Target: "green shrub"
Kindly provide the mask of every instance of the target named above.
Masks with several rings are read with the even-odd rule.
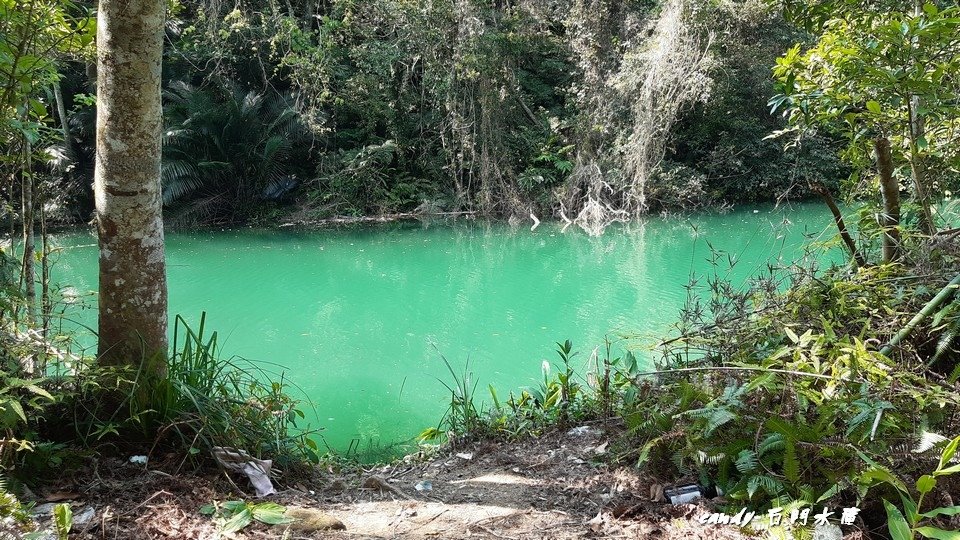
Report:
[[[624,410],[630,440],[625,446],[638,463],[721,486],[729,499],[776,506],[802,500],[811,505],[836,496],[864,498],[868,491],[857,481],[868,467],[864,458],[911,476],[936,447],[923,441],[944,440],[960,431],[960,393],[952,385],[960,372],[960,357],[947,345],[940,346],[941,373],[929,371],[929,341],[946,340],[955,318],[953,307],[942,308],[940,316],[890,357],[878,351],[943,285],[943,274],[911,275],[901,266],[872,266],[853,271],[842,267],[819,273],[805,265],[771,272],[740,290],[721,278],[708,279],[705,294],[692,294],[678,324],[679,335],[661,344],[663,359],[656,374],[638,379],[636,405]]]

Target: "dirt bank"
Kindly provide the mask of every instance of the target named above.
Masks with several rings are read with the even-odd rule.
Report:
[[[452,449],[424,461],[412,456],[394,465],[339,474],[319,471],[312,480],[297,480],[280,487],[281,492],[266,499],[286,506],[320,510],[344,524],[345,530],[306,530],[301,526],[252,524],[233,536],[242,539],[279,538],[329,538],[333,539],[376,538],[436,539],[441,538],[537,539],[606,538],[731,539],[747,538],[734,527],[702,525],[696,518],[713,510],[718,500],[679,505],[653,501],[662,486],[654,476],[644,476],[629,468],[612,468],[601,463],[609,445],[607,435],[597,427],[573,432],[562,431],[522,443],[484,443]],[[214,521],[199,510],[212,502],[241,499],[236,489],[249,489],[244,478],[236,477],[232,482],[222,475],[190,475],[114,460],[101,462],[85,476],[50,488],[45,494],[71,499],[74,516],[86,514],[84,523],[75,525],[71,539],[156,539],[217,538],[218,532]]]

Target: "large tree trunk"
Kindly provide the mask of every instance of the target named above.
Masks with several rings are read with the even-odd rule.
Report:
[[[880,137],[874,141],[877,157],[880,181],[880,187],[883,200],[883,210],[879,219],[883,235],[882,241],[883,261],[887,263],[895,261],[900,257],[900,234],[899,230],[900,216],[899,184],[895,178],[890,142],[886,137]]]
[[[99,0],[97,47],[98,51],[97,86],[98,93],[95,182],[96,209],[100,251],[99,268],[99,355],[101,363],[113,365],[137,364],[143,360],[149,361],[148,372],[161,376],[165,375],[167,346],[167,294],[160,184],[161,130],[161,100],[160,95],[164,0]]]

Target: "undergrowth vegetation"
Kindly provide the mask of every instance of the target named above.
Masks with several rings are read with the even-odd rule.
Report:
[[[177,316],[166,376],[155,384],[145,384],[142,366],[99,366],[94,358],[71,353],[72,341],[65,336],[45,337],[5,314],[2,328],[3,364],[0,368],[0,429],[4,435],[0,447],[0,475],[11,478],[15,485],[36,485],[82,468],[95,451],[146,454],[150,460],[172,449],[182,457],[179,468],[189,463],[193,467],[213,464],[212,450],[216,447],[237,448],[256,458],[270,458],[282,471],[320,460],[319,445],[311,438],[317,433],[301,425],[308,402],[293,396],[303,394],[286,379],[279,366],[219,356],[216,332],[208,331],[204,314],[194,329],[182,318]],[[16,305],[17,298],[7,296],[8,305]],[[27,370],[25,358],[35,361]]]
[[[214,447],[231,447],[243,449],[255,457],[273,457],[280,466],[318,460],[319,450],[317,443],[309,437],[315,432],[300,430],[297,422],[306,419],[304,409],[311,405],[304,399],[295,399],[293,393],[304,396],[295,385],[286,379],[281,366],[235,358],[224,359],[217,354],[217,332],[205,334],[205,313],[196,330],[191,329],[182,317],[177,317],[172,347],[175,352],[168,364],[168,375],[165,383],[156,389],[157,394],[152,400],[161,438],[170,435],[174,447],[188,449],[190,453],[207,453]]]
[[[425,431],[424,437],[452,436],[454,443],[470,438],[527,436],[589,420],[604,419],[618,434],[608,459],[654,471],[662,481],[691,481],[720,488],[732,507],[793,509],[832,502],[861,508],[872,526],[889,515],[890,523],[907,523],[903,539],[915,534],[949,539],[934,530],[954,530],[960,509],[950,495],[958,492],[956,447],[960,433],[960,296],[955,295],[960,253],[955,243],[913,236],[901,263],[859,266],[839,265],[820,270],[814,257],[786,266],[771,265],[742,287],[728,280],[727,254],[712,251],[713,273],[693,278],[673,336],[655,346],[658,359],[652,369],[641,368],[632,351],[615,358],[609,342],[590,356],[587,373],[571,371],[572,345],[568,342],[558,344],[556,364],[543,363],[543,383],[502,398],[492,386],[488,397],[476,395],[470,372],[454,373],[457,384],[449,387],[453,398],[443,426]],[[866,230],[862,240],[870,254],[878,249]]]
[[[486,386],[487,396],[477,394],[478,384],[467,360],[462,370],[456,370],[449,360],[440,355],[450,374],[450,381],[439,381],[450,393],[450,405],[438,424],[423,431],[419,437],[421,441],[448,440],[455,443],[476,438],[495,437],[510,440],[539,435],[546,431],[569,425],[577,421],[611,415],[622,403],[631,403],[636,396],[631,377],[639,371],[636,355],[628,351],[621,357],[611,358],[613,347],[611,342],[606,342],[603,357],[596,350],[588,361],[593,367],[587,379],[583,379],[578,369],[583,363],[573,363],[576,353],[570,340],[556,343],[556,354],[559,361],[555,363],[544,360],[541,367],[541,377],[537,385],[526,387],[503,397],[493,385]]]

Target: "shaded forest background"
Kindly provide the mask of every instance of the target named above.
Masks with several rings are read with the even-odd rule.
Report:
[[[730,0],[693,6],[683,2],[660,3],[646,0],[454,1],[449,2],[246,0],[236,2],[172,0],[168,3],[163,79],[165,122],[163,176],[164,211],[172,224],[272,223],[279,220],[308,221],[336,215],[364,215],[403,212],[470,211],[499,216],[576,216],[591,201],[604,212],[629,214],[805,196],[809,180],[834,185],[848,174],[829,139],[809,137],[803,150],[784,153],[782,141],[763,139],[784,125],[765,105],[774,90],[771,68],[779,54],[804,37],[761,0]],[[81,51],[60,60],[60,91],[69,138],[51,132],[46,142],[55,189],[49,190],[63,219],[88,220],[91,212],[95,125],[95,61]],[[57,97],[48,90],[51,115]]]

